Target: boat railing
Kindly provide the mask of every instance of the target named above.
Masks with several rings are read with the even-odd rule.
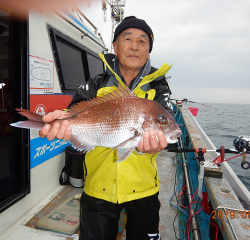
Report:
[[[208,229],[212,225],[207,223],[212,220],[215,221],[219,227],[224,239],[245,239],[248,235],[245,225],[249,226],[250,211],[244,208],[224,175],[222,168],[213,163],[215,156],[211,151],[205,151],[208,149],[216,149],[213,144],[189,110],[185,105],[174,105],[175,119],[182,131],[181,142],[181,148],[197,149],[197,151],[181,152],[178,156],[182,159],[183,171],[178,173],[184,175],[185,179],[185,185],[187,185],[187,181],[189,181],[190,188],[188,198],[192,198],[195,194],[196,190],[198,191],[199,179],[201,175],[202,169],[204,169],[204,175],[202,192],[207,192],[208,197],[212,207],[212,214],[208,217],[205,212],[200,212],[193,221],[191,234],[193,238],[189,239],[209,239]],[[186,229],[185,225],[180,228],[180,237],[185,237]],[[188,217],[179,215],[179,221],[182,220]],[[195,196],[194,200],[199,200],[199,196]],[[198,223],[199,227],[195,224]],[[214,152],[218,156],[214,150]]]

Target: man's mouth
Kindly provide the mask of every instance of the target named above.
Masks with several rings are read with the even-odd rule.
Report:
[[[128,57],[132,57],[137,58],[139,57],[135,55],[128,55]]]

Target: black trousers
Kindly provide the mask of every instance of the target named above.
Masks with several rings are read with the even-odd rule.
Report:
[[[159,222],[159,216],[160,202],[158,198],[158,193],[154,195],[144,198],[120,204],[116,204],[92,197],[84,193],[83,192],[81,199],[80,233],[79,240],[116,240],[118,232],[118,223],[120,216],[120,211],[124,208],[127,216],[126,231],[126,240],[160,240],[160,236],[158,228]]]

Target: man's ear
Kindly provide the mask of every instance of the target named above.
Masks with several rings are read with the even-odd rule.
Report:
[[[117,54],[117,45],[116,40],[113,44],[114,52],[116,56]]]
[[[150,54],[149,53],[147,58],[149,59],[150,58]]]

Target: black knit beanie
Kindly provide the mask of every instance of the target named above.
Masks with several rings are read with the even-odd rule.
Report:
[[[125,18],[124,18],[122,22],[118,25],[115,31],[114,36],[113,43],[114,43],[119,35],[125,30],[130,28],[134,28],[139,29],[143,31],[148,35],[150,43],[149,54],[152,50],[153,46],[154,37],[153,33],[151,29],[144,20],[136,18],[135,16],[130,16]]]

